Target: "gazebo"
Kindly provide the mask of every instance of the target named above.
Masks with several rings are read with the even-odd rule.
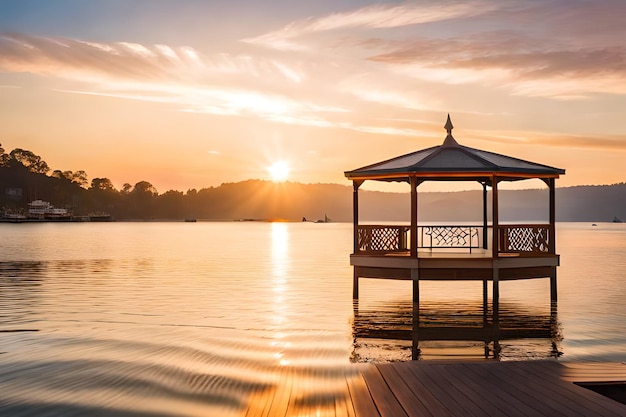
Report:
[[[542,278],[550,278],[551,300],[557,301],[556,269],[560,259],[555,249],[555,181],[565,170],[461,145],[452,136],[453,127],[449,114],[445,126],[447,134],[442,144],[346,172],[345,176],[353,182],[353,199],[354,247],[349,261],[354,268],[353,299],[359,299],[359,278],[375,278],[413,280],[413,302],[419,304],[419,280],[483,280],[484,299],[486,304],[488,280],[492,282],[494,314],[498,312],[499,282],[507,280]],[[418,186],[426,181],[476,181],[482,185],[482,225],[442,225],[420,224],[418,209]],[[366,180],[407,182],[410,187],[410,225],[359,225],[359,188]],[[501,223],[499,219],[498,183],[521,180],[542,179],[549,189],[549,205],[548,222],[543,224]],[[491,222],[488,218],[488,188],[491,188]]]

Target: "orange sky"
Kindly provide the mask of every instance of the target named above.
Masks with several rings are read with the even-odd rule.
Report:
[[[558,186],[626,182],[626,124],[622,110],[626,107],[626,29],[623,24],[626,2],[614,0],[491,1],[323,1],[304,3],[284,1],[112,0],[107,2],[10,0],[0,3],[0,142],[7,151],[20,147],[40,155],[53,169],[86,171],[89,177],[109,177],[117,187],[147,179],[161,192],[206,187],[253,178],[270,178],[266,168],[278,161],[286,161],[291,169],[289,180],[309,183],[326,182],[349,184],[342,172],[443,142],[445,117],[450,112],[455,128],[453,134],[459,143],[565,169],[568,173],[557,181]]]

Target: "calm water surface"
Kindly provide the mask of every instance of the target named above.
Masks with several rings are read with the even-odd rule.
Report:
[[[361,297],[357,306],[352,304],[352,272],[348,257],[352,247],[352,224],[272,223],[201,223],[138,223],[0,224],[0,414],[23,415],[238,415],[249,406],[251,394],[274,389],[285,375],[298,375],[305,401],[318,405],[337,400],[335,394],[345,388],[345,378],[357,372],[352,362],[407,360],[411,358],[411,342],[401,337],[411,326],[411,282],[361,280]],[[578,224],[558,224],[556,245],[561,256],[558,305],[549,305],[549,279],[501,283],[500,326],[515,338],[503,337],[497,344],[462,340],[465,333],[447,333],[446,341],[420,341],[421,359],[498,357],[507,361],[555,357],[559,360],[626,361],[626,224]],[[421,324],[426,327],[481,328],[483,317],[481,283],[421,283]]]

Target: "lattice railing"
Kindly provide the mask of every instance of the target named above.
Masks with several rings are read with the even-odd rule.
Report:
[[[372,253],[384,253],[403,252],[408,250],[407,239],[408,226],[383,226],[365,225],[358,227],[358,238],[357,247],[359,252]]]
[[[419,247],[426,248],[466,248],[471,249],[480,247],[480,231],[482,231],[482,227],[474,226],[424,226],[420,228],[421,230],[421,237]]]
[[[550,225],[507,225],[498,227],[498,248],[500,253],[515,253],[523,255],[541,255],[550,253],[554,253],[553,242],[554,236]]]

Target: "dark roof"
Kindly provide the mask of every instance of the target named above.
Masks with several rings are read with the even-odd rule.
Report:
[[[565,170],[531,162],[495,153],[468,147],[459,144],[450,133],[453,127],[449,115],[446,124],[447,135],[442,145],[425,149],[353,170],[345,172],[345,176],[350,179],[369,179],[389,181],[408,181],[409,175],[434,180],[475,180],[495,175],[503,180],[512,181],[531,178],[556,178],[561,174],[565,174]]]

